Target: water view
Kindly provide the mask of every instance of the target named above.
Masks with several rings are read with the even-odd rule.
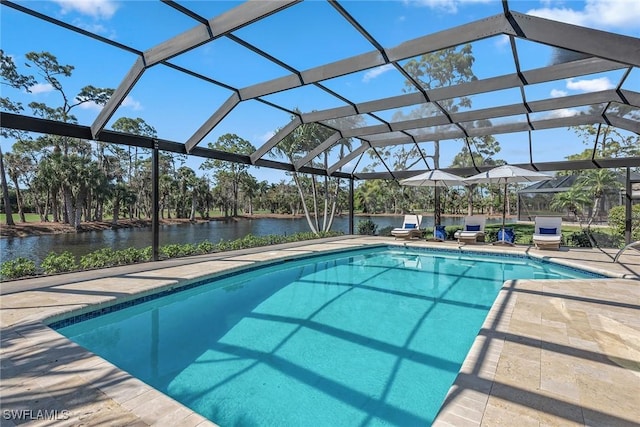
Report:
[[[78,257],[87,253],[106,247],[116,250],[129,247],[142,248],[152,245],[151,228],[126,228],[100,231],[15,238],[0,238],[0,250],[2,261],[13,259],[20,256],[29,258],[37,263],[44,259],[50,251],[60,252],[69,251]],[[274,234],[290,234],[309,231],[306,218],[279,219],[269,218],[257,218],[255,219],[234,219],[214,221],[203,223],[175,225],[164,225],[160,227],[160,245],[171,244],[197,243],[207,240],[215,243],[221,240],[234,240],[249,234],[260,236]],[[370,219],[378,225],[378,229],[390,226],[397,227],[401,226],[402,216],[377,216],[373,217],[358,216],[353,223],[357,231],[357,222]],[[348,215],[335,218],[332,230],[349,233]],[[462,224],[462,218],[443,217],[441,222],[445,225]],[[425,217],[422,224],[427,228],[433,225],[433,217]]]

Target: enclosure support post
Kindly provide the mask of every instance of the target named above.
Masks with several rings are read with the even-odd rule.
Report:
[[[349,181],[349,234],[352,235],[354,234],[354,182],[353,178],[350,178]]]
[[[152,211],[152,261],[159,261],[159,154],[158,141],[154,139],[154,145],[152,155]]]
[[[626,169],[626,177],[625,200],[625,244],[628,245],[631,243],[632,229],[632,197],[631,174],[631,170],[628,166]]]

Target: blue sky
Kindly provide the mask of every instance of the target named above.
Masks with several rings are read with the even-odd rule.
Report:
[[[373,47],[324,1],[306,1],[237,31],[235,35],[301,71],[326,63],[373,51]],[[50,51],[63,64],[75,65],[73,76],[62,81],[65,90],[74,96],[84,85],[117,88],[137,56],[2,6],[0,10],[2,49],[12,56],[24,73],[24,54],[30,51]],[[141,117],[157,129],[160,138],[185,142],[211,114],[230,96],[231,92],[177,72],[161,64],[148,69],[109,123],[107,129],[118,117]],[[57,0],[53,1],[22,1],[17,3],[143,51],[196,26],[196,22],[159,1]],[[419,1],[344,1],[340,3],[384,48],[391,48],[407,40],[501,13],[503,8],[499,1],[467,0],[423,0]],[[237,88],[288,75],[288,71],[245,49],[230,39],[221,38],[174,58],[170,61]],[[640,2],[635,0],[544,1],[510,1],[511,10],[640,38]],[[235,133],[258,147],[289,121],[288,115],[256,101],[245,101],[238,106],[200,143],[204,146],[224,133]],[[324,85],[355,102],[403,94],[403,77],[390,67],[380,67],[351,75],[323,81]],[[481,79],[512,73],[515,69],[507,37],[497,36],[473,43],[474,73]],[[528,101],[581,93],[615,87],[622,74],[622,70],[526,87]],[[559,129],[534,132],[534,161],[560,160],[587,147],[570,130]],[[265,100],[305,112],[346,105],[341,101],[312,85],[266,96]],[[549,65],[553,50],[540,44],[518,40],[517,47],[523,71]],[[503,150],[497,157],[510,159],[510,163],[528,162],[527,133],[498,135]],[[51,106],[61,105],[60,96],[45,84],[38,84],[30,94],[2,87],[2,94],[26,105],[32,101],[44,102]],[[473,96],[473,110],[521,102],[520,90],[512,89],[497,94]],[[212,18],[240,4],[232,1],[184,1],[177,1],[206,18]],[[74,110],[81,124],[90,125],[99,113],[97,106],[85,105]],[[462,144],[459,140],[443,144],[441,166],[447,166]],[[257,178],[273,181],[287,178],[283,172],[252,169]],[[627,79],[624,88],[640,92],[640,76],[635,70]],[[578,110],[565,109],[544,113],[549,116],[574,115]],[[377,112],[383,119],[390,119],[395,111]],[[190,159],[188,165],[197,170],[200,159]],[[2,149],[9,152],[12,142],[2,140]],[[365,160],[356,166],[356,172],[368,164]],[[502,120],[523,120],[519,116]],[[376,124],[369,117],[366,124]],[[429,142],[422,146],[430,150]]]

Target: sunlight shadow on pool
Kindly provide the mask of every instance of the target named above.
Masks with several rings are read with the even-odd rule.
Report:
[[[237,273],[147,302],[91,320],[103,333],[94,335],[91,326],[76,326],[89,347],[97,345],[107,359],[115,352],[116,364],[219,424],[251,424],[258,421],[283,425],[304,425],[312,418],[316,424],[427,424],[431,422],[507,275],[519,274],[524,267],[533,276],[540,268],[527,266],[525,261],[482,262],[457,256],[442,257],[409,253],[400,257],[397,250],[379,248],[350,254],[326,255],[314,260],[298,260]],[[113,349],[136,348],[130,355]]]

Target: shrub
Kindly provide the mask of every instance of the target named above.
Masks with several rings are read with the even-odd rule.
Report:
[[[620,236],[624,237],[625,231],[625,206],[615,206],[609,210],[608,223],[611,228]],[[636,204],[632,206],[632,241],[640,240],[640,204]]]
[[[164,257],[167,258],[173,258],[181,256],[181,255],[183,251],[182,245],[178,244],[167,244],[169,245],[164,245],[159,248],[159,254]]]
[[[141,261],[151,261],[153,256],[153,250],[151,246],[149,246],[140,250],[141,255],[142,257]]]
[[[123,265],[130,264],[147,261],[151,260],[152,256],[152,251],[151,247],[142,249],[130,248],[119,250],[115,252],[115,261],[117,265]]]
[[[60,254],[56,254],[55,252],[50,252],[43,261],[40,266],[45,274],[53,274],[74,271],[78,269],[78,265],[74,256],[68,250]]]
[[[110,248],[103,248],[82,256],[81,255],[80,262],[80,266],[84,269],[90,269],[110,267],[118,265],[117,257],[115,251]]]
[[[463,229],[463,227],[461,226],[456,225],[452,226],[446,226],[445,229],[447,240],[455,240],[455,233],[458,231]]]
[[[615,248],[619,248],[624,246],[624,240],[623,236],[618,235],[605,232],[597,230],[595,231],[591,230],[591,236],[596,243],[597,247]]]
[[[377,230],[378,225],[373,222],[372,220],[368,219],[363,221],[359,221],[358,224],[357,228],[358,230],[358,234],[363,235],[375,235]]]
[[[186,244],[181,245],[180,251],[180,255],[178,256],[188,256],[198,254],[198,250],[197,246],[193,244],[188,243]]]
[[[197,245],[197,249],[198,253],[203,254],[205,254],[213,252],[215,248],[215,245],[207,240],[201,242]]]
[[[91,269],[112,267],[148,261],[152,260],[152,246],[141,249],[131,248],[115,251],[110,248],[103,248],[82,256],[78,265],[70,251],[59,254],[52,252],[42,261],[41,268],[45,274],[50,274],[75,271],[79,269]],[[279,235],[255,236],[250,234],[234,241],[220,241],[217,245],[205,240],[198,244],[173,244],[165,245],[159,248],[160,255],[166,258],[171,258],[229,250],[243,249],[292,242],[342,235],[341,232],[328,231],[315,234],[311,232],[302,232],[287,236]],[[21,257],[2,264],[0,268],[0,278],[7,280],[36,275],[36,267],[34,262],[26,258]]]
[[[569,234],[567,238],[567,243],[569,246],[580,247],[588,247],[586,248],[592,247],[591,243],[586,230],[582,230],[582,231]]]
[[[386,226],[388,227],[381,228],[378,233],[379,236],[392,236],[391,231],[396,227],[390,226]]]
[[[0,268],[0,278],[7,280],[11,280],[35,275],[36,271],[36,267],[34,261],[24,257],[18,257],[16,259],[4,262]]]

